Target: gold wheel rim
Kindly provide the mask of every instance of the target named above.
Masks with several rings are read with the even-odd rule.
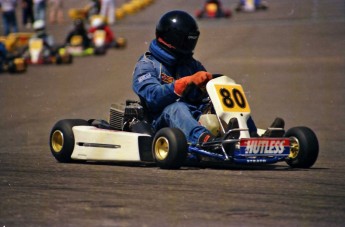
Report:
[[[58,153],[59,152],[62,150],[64,143],[64,139],[63,134],[60,130],[56,130],[52,135],[52,137],[51,144],[54,151]]]
[[[290,151],[289,158],[292,158],[293,159],[297,157],[300,149],[299,142],[297,138],[295,137],[291,137],[290,140]]]
[[[163,160],[168,156],[169,150],[169,142],[166,138],[162,137],[160,137],[156,140],[155,145],[155,150],[154,150],[156,158],[159,160]]]

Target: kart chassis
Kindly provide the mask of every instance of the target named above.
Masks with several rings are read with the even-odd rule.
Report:
[[[217,117],[221,135],[219,139],[201,144],[189,144],[181,130],[174,128],[164,128],[155,133],[152,130],[145,114],[145,108],[137,101],[126,100],[126,106],[112,105],[110,109],[110,117],[109,122],[102,120],[62,120],[56,123],[51,131],[50,140],[51,152],[59,162],[69,162],[77,160],[92,161],[118,161],[141,162],[156,162],[159,167],[167,169],[178,169],[188,160],[210,160],[240,164],[267,164],[285,161],[292,167],[310,168],[315,162],[318,155],[318,142],[316,136],[312,130],[306,127],[298,127],[292,128],[286,132],[283,128],[270,127],[265,130],[259,128],[257,137],[250,136],[247,121],[250,116],[250,109],[242,87],[227,76],[219,76],[208,83],[206,87],[214,113]],[[230,123],[235,119],[235,126]],[[232,96],[228,96],[231,92]]]

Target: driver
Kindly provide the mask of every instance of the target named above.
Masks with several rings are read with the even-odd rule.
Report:
[[[91,40],[85,27],[82,19],[76,19],[75,21],[74,19],[73,25],[74,25],[72,29],[67,35],[65,42],[66,45],[71,45],[71,42],[74,36],[79,36],[82,38],[82,42],[81,44],[84,49],[85,49],[91,46]]]
[[[33,25],[33,30],[34,28],[35,33],[32,38],[39,38],[43,40],[45,46],[50,48],[54,45],[54,41],[53,37],[46,32],[46,26],[44,20],[36,20]]]
[[[53,37],[46,32],[45,26],[45,22],[42,20],[36,20],[33,25],[34,31],[35,29],[35,34],[30,38],[29,42],[36,39],[42,39],[43,43],[43,56],[44,58],[48,58],[49,56],[54,55],[56,51],[53,47],[54,41]],[[29,50],[29,45],[22,50],[22,55],[25,59],[26,58],[30,55]]]
[[[148,114],[152,118],[151,124],[154,130],[156,131],[164,127],[170,127],[179,128],[185,134],[187,141],[193,144],[199,144],[213,140],[214,136],[204,127],[199,124],[198,120],[205,106],[202,102],[198,101],[190,102],[185,99],[184,94],[188,84],[194,83],[198,89],[194,89],[189,95],[191,100],[206,96],[203,91],[207,82],[212,79],[212,74],[207,71],[201,63],[193,58],[193,52],[198,40],[200,33],[196,21],[187,13],[183,11],[175,10],[166,13],[161,17],[156,27],[156,37],[150,44],[148,52],[141,56],[136,64],[133,74],[133,82],[132,87],[135,93],[138,95]]]

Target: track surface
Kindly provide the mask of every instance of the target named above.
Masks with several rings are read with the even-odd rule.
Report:
[[[204,1],[169,1],[157,0],[154,5],[135,15],[126,18],[114,26],[117,35],[127,37],[129,45],[126,50],[112,50],[104,57],[77,58],[72,66],[46,66],[30,67],[27,73],[15,76],[0,74],[0,226],[325,226],[343,226],[345,222],[345,167],[344,163],[345,133],[345,22],[345,6],[343,0],[280,0],[270,1],[270,11],[251,14],[236,14],[231,20],[199,20],[201,35],[195,55],[210,72],[227,74],[243,85],[250,103],[254,118],[259,127],[266,128],[277,115],[285,119],[287,128],[304,125],[313,129],[319,138],[320,154],[317,163],[310,169],[289,169],[285,163],[263,167],[246,167],[209,165],[198,167],[187,167],[177,171],[165,171],[152,166],[141,166],[126,164],[62,164],[56,162],[50,152],[48,144],[50,129],[57,120],[65,118],[97,119],[107,119],[110,103],[122,102],[127,98],[136,98],[131,89],[131,74],[136,60],[147,48],[154,35],[155,24],[161,14],[169,9],[184,9],[192,14]],[[57,42],[61,42],[69,25],[65,24],[49,27]],[[85,1],[75,1],[66,2],[66,8],[73,6],[83,6]],[[237,1],[224,1],[225,7],[234,7]]]

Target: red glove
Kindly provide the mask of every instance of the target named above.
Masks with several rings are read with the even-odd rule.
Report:
[[[183,93],[186,88],[189,84],[193,83],[198,86],[198,87],[203,88],[205,87],[207,82],[212,79],[212,74],[208,72],[202,71],[200,71],[192,75],[184,77],[175,81],[174,90],[174,91],[177,95],[182,96]]]

